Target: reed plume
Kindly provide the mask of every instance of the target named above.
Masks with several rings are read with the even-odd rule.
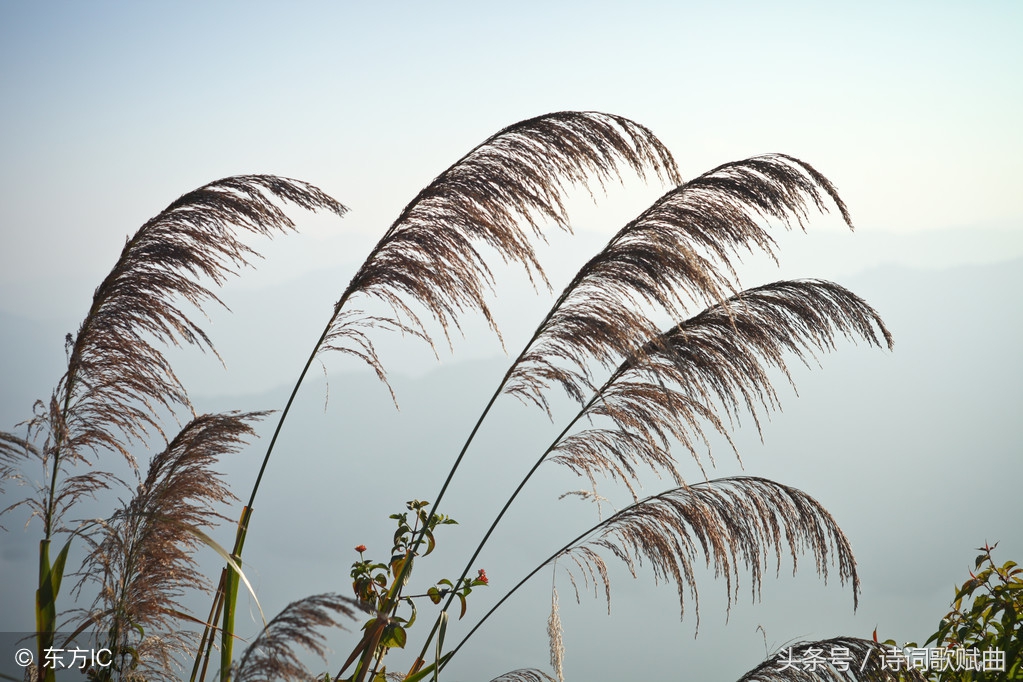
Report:
[[[152,644],[148,657],[141,657],[139,671],[161,679],[174,679],[175,654],[186,654],[194,644],[183,630],[183,624],[201,622],[186,613],[179,601],[189,590],[209,591],[210,585],[199,571],[194,556],[204,534],[227,517],[215,511],[234,498],[220,474],[212,469],[223,456],[237,452],[253,434],[251,423],[267,414],[258,412],[203,415],[190,421],[162,452],[151,458],[146,477],[138,486],[133,497],[102,525],[83,565],[83,582],[98,582],[100,589],[89,619],[111,639],[103,644],[117,655],[139,645]],[[159,639],[152,639],[152,633],[163,633]],[[148,633],[136,642],[138,632]]]
[[[564,682],[563,662],[565,650],[563,640],[563,629],[560,617],[559,598],[556,588],[552,586],[552,600],[551,611],[548,621],[547,631],[549,641],[550,663],[555,672],[558,682]]]
[[[295,643],[324,660],[327,652],[325,639],[318,629],[329,627],[341,627],[341,619],[355,619],[362,613],[360,604],[356,600],[333,594],[322,594],[308,597],[290,604],[271,620],[259,635],[245,651],[237,665],[234,677],[238,682],[270,682],[276,680],[308,682],[316,677],[302,664],[294,647]]]
[[[602,552],[622,560],[635,578],[638,566],[648,562],[656,580],[676,584],[681,618],[685,615],[687,591],[695,606],[697,631],[700,622],[696,574],[697,565],[714,566],[714,578],[725,577],[728,610],[739,593],[741,568],[749,570],[751,595],[756,600],[773,552],[777,572],[781,572],[782,548],[789,550],[794,573],[800,556],[810,554],[818,575],[828,580],[832,565],[837,568],[840,583],[851,582],[855,607],[858,603],[859,580],[849,542],[830,514],[816,500],[799,490],[767,479],[752,477],[730,477],[674,488],[631,504],[578,535],[538,565],[506,593],[474,626],[452,650],[449,661],[493,614],[532,577],[548,567],[572,561],[577,568],[567,570],[574,587],[583,581],[602,589],[610,609],[610,578]]]
[[[787,228],[804,229],[810,205],[826,212],[829,198],[851,228],[851,219],[834,186],[809,164],[785,155],[766,155],[723,165],[675,188],[620,230],[603,250],[583,266],[558,299],[505,379],[504,391],[550,411],[545,390],[556,383],[580,403],[594,388],[590,364],[611,368],[660,331],[650,317],[651,310],[672,319],[683,319],[688,309],[722,301],[739,288],[732,259],[756,248],[775,258],[776,244],[764,222],[773,219]]]
[[[221,303],[213,291],[199,280],[206,278],[219,286],[258,253],[238,239],[236,229],[265,236],[294,230],[294,223],[273,200],[282,199],[311,210],[328,210],[342,216],[347,209],[308,183],[273,176],[251,175],[221,179],[182,196],[144,225],[126,244],[116,265],[95,292],[91,309],[69,346],[68,369],[56,391],[67,436],[60,444],[70,458],[85,450],[112,449],[131,459],[127,445],[143,438],[147,426],[160,431],[157,408],[190,407],[186,392],[157,344],[192,344],[214,351],[208,335],[179,307],[183,299],[200,310],[207,301]]]
[[[707,399],[706,385],[685,386],[688,378],[680,366],[674,377],[663,376],[672,363],[650,363],[645,373],[627,371],[657,347],[671,356],[671,339],[662,337],[655,318],[684,319],[690,306],[714,303],[727,310],[727,296],[739,288],[732,260],[745,251],[760,250],[775,258],[776,244],[764,222],[780,222],[786,229],[805,229],[810,207],[826,212],[830,200],[851,229],[849,213],[831,182],[807,163],[786,155],[768,155],[722,165],[672,190],[618,232],[601,252],[584,265],[563,291],[505,375],[469,435],[442,486],[436,502],[441,500],[476,433],[502,391],[539,406],[551,415],[547,392],[556,383],[584,407],[520,482],[465,566],[467,572],[505,513],[545,458],[557,448],[556,460],[591,479],[597,471],[624,482],[636,499],[633,483],[640,465],[667,472],[678,485],[684,483],[670,449],[673,439],[681,442],[701,465],[696,442],[707,443],[702,424],[705,420],[728,439],[728,430]],[[777,311],[796,347],[829,342],[832,325],[844,335],[866,324],[868,340],[874,338],[873,324],[881,325],[879,317],[858,299],[846,299],[847,309],[831,304],[827,294],[819,295],[822,311],[810,310],[817,300],[789,306],[792,319]],[[775,365],[785,342],[768,343],[767,332],[732,345],[743,352],[727,381],[744,383],[753,392],[766,380],[759,355]],[[568,435],[571,428],[583,417],[609,416],[615,427]],[[610,379],[598,388],[592,368],[617,366]],[[717,359],[718,369],[706,367],[707,377],[727,369],[727,359]],[[672,380],[681,384],[678,391],[667,388]],[[754,373],[744,378],[742,362]],[[750,319],[751,326],[774,321]],[[796,320],[800,311],[808,314],[805,322]],[[734,397],[722,396],[727,409]]]
[[[884,665],[882,655],[887,649],[875,641],[852,637],[837,637],[818,641],[796,643],[770,658],[742,676],[739,682],[925,682],[926,678],[919,670],[913,669],[894,670]],[[795,664],[785,663],[795,659]],[[808,665],[807,660],[817,661]]]
[[[589,189],[592,177],[601,185],[619,176],[624,166],[645,178],[648,171],[673,183],[680,180],[673,157],[658,139],[646,128],[626,118],[598,112],[558,112],[520,121],[491,136],[438,176],[408,204],[378,242],[341,295],[294,386],[279,419],[239,523],[233,554],[240,558],[257,492],[284,422],[310,367],[319,354],[334,351],[352,355],[366,362],[386,385],[386,374],[368,332],[378,326],[407,332],[434,344],[417,304],[436,322],[449,340],[451,328],[459,329],[458,317],[467,311],[479,312],[501,337],[486,299],[494,279],[485,257],[485,248],[494,251],[504,262],[521,264],[533,283],[548,283],[532,244],[548,221],[565,230],[570,229],[565,203],[566,190],[579,184]],[[222,670],[230,661],[235,585],[226,572],[214,612],[224,603],[225,635],[222,642]],[[355,296],[384,302],[391,315],[372,315],[363,310],[345,307]],[[443,490],[436,500],[433,512],[443,496]]]
[[[439,325],[447,338],[452,327],[459,328],[458,316],[468,311],[480,312],[494,331],[500,334],[486,299],[494,280],[483,247],[487,247],[507,263],[520,263],[532,282],[548,283],[531,241],[543,237],[543,227],[549,222],[564,230],[571,230],[565,205],[566,190],[575,185],[590,187],[593,177],[601,185],[619,176],[621,167],[629,167],[644,179],[649,169],[660,178],[677,183],[678,173],[671,154],[648,129],[625,118],[597,112],[559,112],[521,121],[494,134],[438,176],[403,209],[351,280],[340,299],[318,350],[351,352],[345,342],[352,339],[352,326],[358,321],[410,331],[432,343],[428,330],[410,302],[418,303]],[[341,308],[355,294],[384,301],[394,313],[391,317],[368,318],[361,310],[342,315]],[[355,334],[360,356],[383,378],[385,372],[364,341],[367,337]]]
[[[37,402],[35,416],[29,423],[30,440],[35,440],[35,450],[26,453],[38,457],[47,483],[36,486],[37,494],[8,507],[6,511],[25,505],[42,518],[44,530],[39,551],[39,588],[35,596],[38,639],[37,672],[42,680],[53,680],[53,671],[42,668],[45,650],[52,646],[58,596],[70,539],[51,562],[50,545],[66,511],[82,496],[93,495],[117,481],[107,472],[88,468],[85,474],[68,474],[73,466],[92,467],[94,455],[106,450],[120,454],[135,468],[130,446],[144,441],[153,430],[163,436],[161,420],[178,408],[192,409],[186,392],[159,346],[191,344],[215,352],[209,338],[181,307],[183,301],[201,310],[208,301],[220,302],[204,278],[219,286],[258,253],[235,236],[235,230],[268,236],[294,229],[294,224],[277,203],[283,200],[311,210],[324,209],[343,216],[347,209],[320,190],[304,182],[268,175],[247,175],[221,179],[184,195],[142,226],[125,245],[114,268],[95,291],[90,309],[76,335],[66,336],[67,369],[47,402]]]
[[[384,383],[387,376],[367,331],[382,326],[411,333],[433,344],[432,337],[412,303],[418,303],[440,325],[446,337],[460,314],[468,310],[480,312],[496,332],[497,328],[485,298],[494,281],[481,247],[491,247],[504,261],[522,264],[531,280],[547,281],[530,239],[541,236],[545,221],[553,221],[560,229],[569,229],[564,196],[570,185],[589,186],[591,176],[602,184],[619,175],[621,166],[630,167],[643,178],[648,171],[675,182],[679,176],[672,155],[648,129],[626,118],[597,112],[559,112],[521,121],[494,134],[438,176],[406,206],[365,260],[344,291],[304,367],[283,410],[246,507],[251,508],[281,428],[312,361],[321,353],[338,350],[364,360]],[[344,308],[355,295],[381,300],[391,308],[391,316],[370,315],[359,309]]]
[[[270,175],[247,175],[221,179],[184,195],[146,223],[127,242],[115,266],[94,293],[92,305],[76,336],[67,338],[68,367],[46,409],[37,414],[34,427],[47,435],[44,458],[51,469],[51,496],[55,495],[58,471],[64,464],[89,463],[87,452],[114,450],[134,464],[129,445],[144,439],[148,428],[162,434],[159,411],[183,407],[191,409],[187,394],[159,346],[165,344],[193,344],[216,353],[208,336],[180,307],[183,300],[201,310],[204,302],[221,302],[202,278],[218,285],[259,254],[240,240],[235,230],[267,236],[295,229],[293,222],[274,201],[284,200],[310,210],[327,210],[342,216],[346,208],[311,184]],[[53,505],[53,499],[43,516],[47,538],[68,505]]]
[[[641,468],[668,474],[678,486],[686,486],[671,448],[680,443],[703,468],[696,442],[710,448],[704,430],[707,423],[730,441],[730,427],[744,407],[759,424],[758,411],[777,407],[777,397],[770,380],[770,369],[780,370],[791,382],[784,354],[791,353],[806,364],[820,352],[832,349],[838,337],[892,347],[892,337],[878,314],[861,298],[837,284],[819,280],[781,281],[747,290],[675,326],[635,349],[591,397],[527,472],[490,525],[463,569],[463,579],[513,503],[544,461],[555,462],[588,479],[595,491],[598,475],[623,483],[636,501]],[[609,605],[610,591],[605,565],[589,546],[581,546],[568,556],[580,567],[582,579],[596,588],[601,582]],[[612,427],[595,426],[571,433],[577,423],[610,420]]]
[[[893,338],[878,314],[861,298],[837,284],[820,280],[780,281],[743,291],[658,335],[634,351],[593,394],[574,421],[608,419],[614,427],[593,427],[568,435],[553,445],[549,459],[587,477],[594,486],[596,473],[626,484],[635,499],[639,466],[666,473],[678,484],[684,483],[671,447],[680,443],[703,469],[701,450],[710,454],[706,425],[730,441],[730,431],[744,411],[752,416],[759,432],[761,412],[778,408],[779,400],[771,381],[771,370],[777,370],[792,383],[786,358],[789,353],[808,366],[820,353],[834,349],[837,338],[866,341],[869,345],[892,348]]]
[[[28,440],[4,431],[0,431],[0,496],[5,493],[4,484],[9,481],[14,481],[20,484],[24,482],[20,471],[26,458],[39,458],[39,450]],[[5,512],[0,511],[0,516]]]
[[[780,572],[783,547],[791,554],[793,575],[800,555],[810,554],[818,574],[827,582],[830,562],[837,566],[840,583],[852,583],[854,607],[858,605],[859,582],[850,545],[831,515],[816,500],[794,488],[759,477],[733,477],[680,487],[645,499],[614,514],[595,528],[596,536],[581,545],[574,545],[562,555],[577,557],[583,565],[594,565],[596,575],[607,577],[598,551],[606,551],[624,562],[632,574],[645,561],[649,563],[656,579],[676,584],[681,617],[686,609],[686,590],[693,601],[698,628],[699,614],[696,568],[702,555],[706,566],[714,565],[714,578],[725,578],[728,609],[738,596],[741,565],[750,572],[750,587],[754,600],[759,595],[764,574],[769,565],[769,548],[773,548],[776,566]],[[579,554],[581,548],[594,550]]]
[[[417,336],[433,346],[437,327],[449,343],[463,313],[479,313],[501,338],[488,302],[495,281],[487,259],[493,255],[522,267],[534,286],[550,286],[533,247],[549,225],[570,231],[564,198],[573,185],[592,191],[619,177],[625,167],[678,185],[626,226],[570,282],[505,375],[455,461],[423,526],[427,528],[480,425],[498,396],[507,392],[550,413],[549,390],[557,384],[582,406],[577,415],[536,461],[487,532],[456,584],[460,584],[496,526],[536,469],[548,459],[568,467],[595,486],[600,475],[627,486],[635,501],[569,542],[515,587],[447,655],[440,655],[453,589],[442,607],[435,676],[483,622],[534,573],[561,560],[577,596],[591,589],[611,603],[607,557],[618,557],[634,575],[642,563],[677,588],[681,617],[689,606],[700,620],[696,576],[702,564],[724,579],[729,610],[747,570],[754,600],[772,563],[780,573],[784,549],[796,564],[808,554],[819,575],[851,582],[855,607],[860,586],[849,543],[825,508],[801,491],[762,478],[742,477],[686,485],[671,448],[682,445],[701,468],[714,432],[726,438],[745,412],[757,423],[779,403],[770,378],[778,372],[790,381],[787,353],[808,364],[843,337],[891,348],[892,337],[873,308],[837,284],[815,280],[780,282],[742,292],[734,264],[745,252],[777,255],[770,224],[804,230],[810,211],[836,207],[851,229],[851,220],[833,185],[812,167],[790,156],[772,155],[726,164],[682,185],[671,154],[648,129],[622,117],[594,112],[560,112],[523,121],[496,133],[448,168],[406,206],[343,290],[282,411],[239,523],[233,549],[207,621],[194,618],[179,604],[189,588],[209,589],[194,563],[195,550],[232,496],[213,467],[218,458],[239,448],[261,413],[198,416],[159,346],[190,344],[215,352],[208,336],[181,308],[219,302],[212,288],[258,255],[235,235],[234,228],[267,236],[294,229],[279,201],[343,215],[346,209],[310,184],[268,176],[229,177],[184,196],[139,229],[100,288],[77,335],[67,338],[68,368],[48,403],[39,403],[26,440],[0,432],[0,481],[18,477],[15,464],[36,457],[50,481],[25,503],[44,519],[37,611],[39,653],[52,643],[54,605],[69,546],[51,563],[49,539],[74,501],[118,482],[98,469],[70,476],[68,465],[87,464],[101,451],[116,451],[134,465],[131,447],[162,431],[164,416],[184,407],[194,417],[151,463],[134,496],[94,532],[78,589],[95,580],[100,591],[86,622],[102,627],[125,672],[167,679],[190,641],[179,626],[188,622],[206,628],[193,661],[192,679],[204,677],[222,607],[221,680],[311,679],[293,644],[323,657],[326,643],[319,629],[359,615],[356,600],[323,594],[293,603],[272,620],[235,666],[232,656],[240,558],[257,490],[287,415],[311,364],[321,354],[335,350],[364,360],[386,385],[387,376],[373,343],[373,330],[390,329]],[[395,584],[346,666],[361,656],[358,680],[369,676],[373,656],[382,665],[381,633],[402,600],[405,585],[425,529],[391,565]],[[560,681],[564,652],[556,589],[548,625],[552,664]],[[636,491],[643,468],[669,477],[677,487],[640,501]],[[495,682],[553,682],[545,672],[523,668],[496,678]],[[409,674],[427,675],[422,653]],[[664,333],[658,324],[683,320]]]
[[[7,475],[21,484],[29,486],[35,491],[0,511],[0,516],[20,507],[28,507],[31,517],[43,518],[46,529],[57,528],[64,512],[84,497],[94,497],[99,491],[106,490],[123,482],[111,472],[97,469],[87,468],[78,473],[67,473],[65,464],[69,461],[76,463],[89,462],[86,458],[70,456],[66,459],[61,458],[55,445],[61,437],[60,433],[46,432],[48,426],[62,423],[60,409],[54,396],[46,408],[40,400],[36,404],[36,417],[29,421],[29,440],[24,440],[4,433],[17,447],[8,451],[17,456]],[[39,465],[45,483],[32,481],[24,473],[31,459]],[[43,446],[38,447],[32,443],[33,439],[42,440]],[[58,476],[63,470],[65,475],[56,483]]]

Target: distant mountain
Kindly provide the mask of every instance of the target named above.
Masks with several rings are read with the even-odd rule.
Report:
[[[930,269],[888,264],[881,252],[876,267],[835,277],[878,309],[896,337],[893,353],[843,344],[811,370],[792,364],[798,397],[778,379],[783,411],[764,424],[763,444],[747,418],[735,436],[744,467],[718,442],[711,477],[738,474],[763,475],[805,490],[830,510],[853,544],[863,584],[860,611],[854,616],[849,587],[823,586],[803,562],[797,579],[767,577],[762,606],[741,599],[724,627],[723,589],[710,572],[699,573],[702,615],[699,644],[693,642],[690,616],[679,626],[673,590],[655,589],[647,572],[635,583],[616,564],[612,569],[614,617],[601,617],[601,603],[572,604],[570,586],[558,575],[565,628],[591,651],[612,650],[642,617],[644,630],[670,634],[676,643],[665,649],[662,638],[629,637],[630,657],[648,661],[650,676],[669,679],[679,660],[726,680],[754,666],[763,647],[757,625],[763,624],[772,642],[842,633],[867,637],[875,625],[888,636],[920,641],[930,634],[979,544],[1000,541],[1001,560],[1023,560],[1018,482],[1023,474],[1018,418],[1023,412],[1023,308],[1023,259]],[[469,352],[439,365],[422,349],[407,354],[392,378],[401,409],[395,411],[387,391],[364,369],[313,373],[299,396],[256,505],[246,555],[267,613],[311,592],[347,589],[347,569],[357,543],[382,553],[390,543],[391,514],[413,497],[431,499],[487,397],[508,365],[495,346],[460,346]],[[507,397],[500,400],[453,483],[444,511],[462,522],[439,533],[441,549],[419,568],[425,581],[455,572],[514,484],[549,442],[572,409],[566,399],[555,400],[555,422]],[[238,327],[216,337],[229,366],[225,373],[210,359],[190,362],[188,370],[208,375],[193,395],[199,410],[280,409],[286,396],[288,377],[269,387],[231,385],[236,376],[271,364],[274,376],[289,377],[296,371],[323,316],[287,306],[296,292],[247,292],[231,301],[237,318],[258,317],[261,331]],[[548,464],[526,491],[477,564],[491,575],[491,586],[469,610],[474,614],[567,537],[593,520],[594,508],[558,494],[588,484]],[[44,397],[62,370],[64,325],[41,323],[3,313],[0,317],[0,429],[24,418],[33,398]],[[550,604],[550,573],[546,573],[480,635],[459,664],[468,670],[485,659],[514,666],[544,660],[546,615]],[[35,530],[23,533],[20,520],[6,519],[0,559],[6,585],[0,603],[0,629],[22,629],[30,616]],[[237,494],[246,494],[263,451],[264,439],[222,465]],[[629,665],[613,657],[581,655],[571,660],[576,674],[604,679],[621,678]],[[506,345],[515,354],[523,332],[509,328]],[[830,276],[807,263],[797,268],[802,276]],[[700,480],[701,472],[679,453],[691,481]],[[650,477],[642,493],[657,492],[666,482]],[[425,369],[413,374],[404,370],[417,356]],[[629,499],[602,488],[620,506]],[[400,353],[398,341],[390,340],[387,352]],[[265,438],[273,417],[260,426]]]

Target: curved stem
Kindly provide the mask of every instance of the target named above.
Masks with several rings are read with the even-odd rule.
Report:
[[[520,482],[489,527],[473,553],[455,584],[460,584],[462,580],[466,578],[472,566],[500,522],[521,491],[548,456],[575,425],[602,396],[606,388],[612,384],[622,372],[619,368],[581,409],[565,428],[558,435],[542,454]],[[420,653],[420,659],[424,656],[440,624],[439,615]],[[445,612],[453,601],[454,593],[450,593],[440,612]]]
[[[441,665],[441,669],[453,657],[466,642],[489,618],[494,612],[529,580],[549,564],[561,556],[587,537],[631,510],[652,500],[663,498],[680,488],[675,488],[655,495],[650,496],[625,507],[614,514],[598,523],[577,536],[547,558],[509,590],[476,624],[449,653],[448,659]]]
[[[256,496],[271,455],[298,392],[311,366],[348,298],[352,292],[348,288],[334,307],[334,312],[314,346],[294,385],[269,443],[248,500],[240,518],[232,551],[233,558],[240,563],[241,557]],[[212,612],[219,613],[223,606],[224,627],[222,634],[222,661],[229,665],[232,648],[234,601],[237,584],[236,580],[232,582],[232,569],[227,567],[214,598]],[[198,667],[198,663],[203,654],[200,648],[197,655],[191,678],[194,682]],[[209,636],[212,621],[207,624],[203,634],[203,639]],[[370,259],[379,248],[379,244],[370,255]],[[211,650],[207,649],[205,656],[207,660]],[[225,673],[222,664],[221,678]]]

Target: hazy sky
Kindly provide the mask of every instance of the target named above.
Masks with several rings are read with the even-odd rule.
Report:
[[[1011,225],[1021,215],[1015,192],[1021,171],[1023,93],[1019,3],[849,3],[845,4],[641,3],[625,6],[604,3],[400,4],[371,9],[354,3],[302,3],[284,8],[275,3],[151,4],[5,3],[2,23],[4,161],[2,171],[4,249],[0,258],[3,291],[28,281],[48,289],[54,277],[81,276],[93,281],[123,237],[179,194],[213,179],[238,172],[269,172],[309,179],[356,209],[341,229],[374,235],[428,179],[493,131],[523,118],[559,109],[596,109],[626,115],[650,127],[674,151],[686,176],[749,155],[779,150],[809,160],[836,182],[861,229],[917,230],[980,224]]]
[[[343,221],[299,214],[301,235],[258,246],[268,260],[224,292],[235,318],[212,311],[211,329],[229,369],[187,360],[182,373],[208,409],[275,407],[354,266],[414,193],[476,143],[514,121],[551,111],[580,108],[622,114],[647,126],[673,151],[685,177],[755,153],[782,152],[807,160],[835,182],[854,216],[855,237],[824,217],[809,237],[784,242],[785,275],[834,277],[876,303],[897,335],[893,355],[846,348],[800,379],[801,397],[789,396],[761,445],[748,431],[741,442],[768,452],[747,459],[747,473],[769,475],[820,496],[849,535],[865,573],[864,616],[842,621],[851,605],[847,589],[781,581],[758,611],[747,604],[718,640],[710,633],[724,625],[710,599],[696,644],[689,621],[678,627],[671,589],[655,592],[665,614],[656,636],[633,629],[652,606],[646,589],[621,578],[613,621],[599,620],[600,604],[566,605],[565,623],[594,631],[569,643],[570,675],[607,671],[600,659],[641,651],[652,673],[689,662],[706,672],[720,655],[738,657],[722,679],[734,678],[765,655],[756,625],[776,613],[769,646],[798,635],[838,635],[827,623],[865,637],[876,624],[898,638],[925,638],[972,559],[969,549],[1023,514],[1000,472],[1019,474],[1021,443],[1009,424],[1019,413],[1020,266],[1023,255],[1023,78],[1023,3],[1011,2],[701,3],[388,3],[368,8],[354,3],[3,3],[0,7],[0,128],[0,276],[2,429],[11,428],[60,375],[63,333],[74,330],[128,235],[183,192],[232,173],[273,173],[311,181],[353,209]],[[330,432],[372,451],[372,428],[394,430],[387,452],[420,447],[443,458],[450,448],[411,433],[431,429],[458,442],[475,404],[459,392],[486,375],[485,395],[502,371],[499,346],[470,332],[437,372],[428,354],[383,342],[408,398],[399,423],[383,392],[363,375],[333,374],[327,415],[321,386],[309,390],[302,425],[330,430],[357,414],[360,430]],[[386,538],[381,521],[406,494],[427,497],[436,485],[436,467],[408,462],[411,479],[382,494],[356,485],[343,460],[333,461],[338,483],[302,498],[302,468],[279,473],[283,492],[267,492],[267,529],[305,539],[288,509],[331,517],[311,500],[385,498],[369,511],[338,513],[339,523],[307,539],[329,546],[302,556],[300,541],[272,551],[273,538],[254,536],[249,545],[273,608],[312,591],[346,588],[351,545],[371,542],[361,524]],[[563,281],[616,229],[664,190],[629,180],[595,208],[582,198],[573,205],[579,240],[556,239],[548,255],[555,281]],[[510,638],[500,658],[542,667],[548,577],[494,631]],[[516,275],[500,275],[517,286],[499,307],[512,351],[542,312]],[[6,570],[30,569],[36,526],[23,535],[18,521],[0,538]],[[479,680],[504,672],[486,665],[502,646],[495,633],[458,673]],[[30,580],[3,591],[1,627],[18,627],[8,614],[30,606]],[[993,505],[994,524],[940,518],[961,496],[970,509]],[[513,566],[530,533],[515,531],[487,569]],[[486,468],[465,472],[466,500],[485,500]],[[309,569],[308,589],[283,590],[274,575]],[[322,433],[296,449],[338,446]],[[366,401],[343,397],[347,383],[365,387]],[[509,408],[495,429],[510,429],[522,415]],[[1003,539],[1022,562],[1023,536]],[[537,492],[553,500],[566,478]],[[748,264],[751,280],[768,276],[760,263]],[[977,464],[967,475],[957,469],[962,458]],[[941,535],[943,520],[962,535]]]

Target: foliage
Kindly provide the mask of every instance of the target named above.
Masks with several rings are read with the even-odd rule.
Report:
[[[906,645],[907,650],[926,650],[928,654],[928,668],[927,679],[936,682],[982,682],[1023,679],[1023,570],[1012,560],[998,566],[991,555],[998,542],[980,547],[968,580],[956,588],[950,611],[942,618],[938,629],[919,647],[913,642]]]
[[[453,525],[458,523],[447,516],[427,513],[428,502],[413,500],[407,503],[407,509],[415,514],[413,525],[409,525],[407,512],[394,514],[389,517],[397,521],[389,563],[375,562],[362,556],[368,550],[363,544],[354,548],[360,555],[360,560],[352,564],[353,591],[363,608],[375,614],[363,626],[365,634],[337,675],[339,679],[353,662],[357,664],[348,680],[360,679],[368,675],[370,679],[386,676],[386,668],[381,664],[389,649],[404,649],[407,641],[407,630],[415,624],[417,616],[416,600],[425,597],[436,606],[449,594],[458,598],[460,603],[459,620],[466,615],[467,599],[473,588],[486,586],[490,583],[484,569],[479,569],[476,578],[463,577],[454,582],[446,578],[439,580],[422,595],[401,595],[406,566],[420,555],[412,540],[419,534],[426,539],[427,547],[422,556],[428,555],[437,547],[434,532],[438,525]],[[411,609],[408,618],[396,616],[396,611],[403,603]]]
[[[442,173],[406,206],[341,293],[278,418],[228,550],[210,537],[234,496],[212,466],[251,436],[250,422],[266,413],[198,415],[159,346],[184,343],[213,349],[209,337],[180,307],[219,301],[202,279],[218,284],[256,253],[235,232],[270,235],[294,228],[279,203],[344,215],[346,207],[311,185],[270,175],[221,179],[182,197],[138,230],[99,289],[77,335],[67,338],[68,367],[48,402],[39,402],[25,438],[0,432],[0,473],[27,481],[32,463],[43,472],[34,494],[10,508],[26,506],[43,521],[36,609],[38,679],[54,680],[42,662],[57,629],[62,580],[72,541],[90,548],[74,597],[93,584],[99,595],[90,608],[70,612],[73,628],[98,627],[119,663],[92,676],[106,680],[173,678],[176,665],[191,661],[191,680],[230,680],[310,679],[293,645],[326,655],[322,629],[365,616],[361,635],[334,680],[439,679],[440,673],[483,623],[535,573],[567,566],[573,587],[591,582],[611,597],[606,560],[615,556],[634,573],[641,562],[677,587],[681,615],[690,597],[699,612],[695,570],[702,563],[724,578],[731,605],[741,568],[751,573],[754,596],[769,565],[807,555],[825,581],[833,569],[858,598],[858,578],[849,542],[829,513],[805,492],[755,476],[686,483],[676,453],[681,449],[703,472],[711,434],[730,436],[741,412],[759,418],[779,406],[771,373],[789,377],[788,357],[807,363],[845,338],[891,349],[892,336],[869,304],[837,284],[818,280],[785,281],[742,291],[735,266],[744,253],[758,251],[777,257],[771,228],[806,229],[810,210],[836,209],[851,228],[850,217],[834,186],[810,164],[781,154],[728,163],[683,183],[670,153],[650,130],[623,117],[593,112],[559,112],[516,123],[490,137]],[[565,198],[572,187],[595,188],[620,177],[623,169],[672,184],[664,196],[623,227],[569,282],[513,361],[458,452],[432,505],[415,499],[398,515],[389,558],[366,558],[363,544],[350,572],[355,599],[328,593],[298,600],[266,623],[261,635],[236,658],[238,591],[248,584],[241,562],[258,490],[297,394],[313,361],[335,351],[361,358],[386,383],[386,371],[374,347],[373,334],[396,330],[433,343],[433,327],[447,338],[465,313],[478,313],[498,332],[488,301],[495,282],[485,252],[522,267],[533,285],[548,283],[533,246],[548,225],[570,230]],[[479,429],[499,396],[509,394],[554,416],[549,392],[561,387],[580,407],[507,499],[458,577],[440,579],[414,594],[411,568],[435,550],[437,528],[455,522],[438,510]],[[634,502],[572,539],[514,586],[452,647],[447,632],[455,599],[461,620],[472,592],[491,583],[475,561],[511,505],[545,461],[564,466],[586,480],[596,500],[598,480],[625,487]],[[122,485],[99,460],[111,453],[128,459],[155,434],[167,440],[128,501],[101,522],[67,526],[66,513],[82,499]],[[407,674],[388,673],[383,661],[391,649],[404,649],[424,599],[438,612]],[[194,553],[201,544],[213,547],[226,561],[216,588],[201,577]],[[555,584],[549,630],[555,674],[562,680],[564,653]],[[639,500],[635,485],[646,468],[673,480],[670,489]],[[192,587],[212,594],[209,616],[186,614],[177,600]],[[192,413],[176,438],[163,437],[168,414]],[[503,680],[551,680],[549,674],[528,667],[498,677]],[[890,679],[872,667],[828,679]],[[806,679],[802,672],[771,669],[766,679]],[[354,305],[382,301],[390,312],[372,315]],[[876,643],[848,640],[842,645],[870,652]],[[51,542],[64,541],[51,561]]]
[[[1012,560],[998,566],[991,557],[996,544],[986,544],[977,551],[983,552],[976,557],[974,569],[977,573],[970,572],[971,578],[956,590],[952,608],[942,620],[941,626],[926,642],[937,646],[975,648],[981,651],[1000,651],[1005,653],[1005,672],[996,679],[1023,679],[1023,570]],[[997,678],[982,671],[972,677],[938,676],[941,681],[962,679],[985,680]],[[966,598],[972,598],[968,609],[963,607]]]

